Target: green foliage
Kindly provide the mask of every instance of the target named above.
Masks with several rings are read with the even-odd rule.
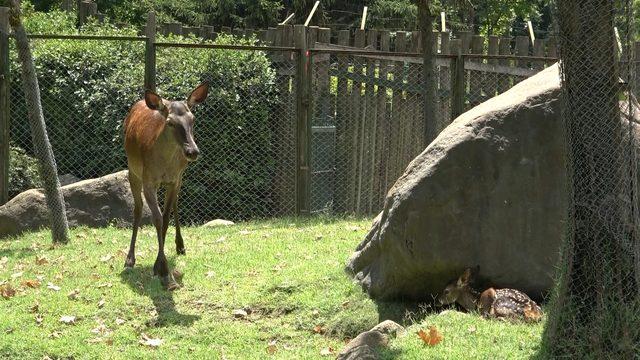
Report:
[[[11,198],[26,190],[42,186],[39,174],[38,164],[36,159],[30,156],[22,149],[18,147],[10,146],[10,152],[9,175],[9,197]]]
[[[278,98],[273,92],[275,75],[264,53],[252,51],[220,51],[168,48],[160,48],[157,53],[158,93],[167,99],[182,100],[204,79],[212,83],[209,100],[194,110],[197,119],[196,136],[203,157],[186,171],[180,208],[187,220],[206,220],[216,215],[237,219],[267,213],[272,205],[269,198],[271,174],[275,161],[270,150],[275,140],[269,125],[271,107]],[[126,167],[126,159],[122,144],[122,124],[131,105],[142,96],[144,78],[144,42],[103,41],[33,40],[33,52],[40,86],[43,109],[60,174],[70,173],[82,179],[105,175]],[[33,153],[16,52],[12,51],[11,116],[13,120],[11,137],[17,145]],[[59,12],[46,14],[32,13],[25,21],[30,30],[43,29],[67,15]],[[133,28],[117,29],[109,24],[89,24],[83,28],[83,34],[120,35],[136,35]],[[196,38],[171,37],[158,41],[200,42]],[[229,36],[220,36],[217,43],[238,43]],[[224,213],[222,209],[233,209],[233,213]],[[73,32],[71,25],[65,32]]]

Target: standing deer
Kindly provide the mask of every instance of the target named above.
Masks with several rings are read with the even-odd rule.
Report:
[[[456,302],[468,311],[474,311],[479,310],[481,315],[488,318],[509,319],[522,319],[528,321],[539,321],[542,317],[542,311],[540,307],[524,293],[514,289],[498,289],[490,288],[484,291],[480,294],[471,288],[470,281],[473,269],[467,268],[459,278],[447,285],[443,292],[438,298],[438,302],[442,305],[450,304]]]
[[[194,116],[190,110],[206,99],[209,87],[206,82],[196,87],[186,101],[171,101],[163,99],[154,92],[147,90],[143,99],[134,104],[127,115],[124,125],[125,139],[124,145],[128,163],[130,186],[134,200],[133,229],[129,251],[124,266],[131,269],[135,264],[135,246],[137,234],[141,219],[143,203],[142,198],[143,193],[150,210],[156,230],[159,245],[157,258],[153,268],[154,274],[159,276],[163,285],[170,291],[178,287],[170,271],[164,252],[165,238],[172,210],[176,228],[175,245],[178,254],[186,254],[180,230],[177,201],[181,185],[182,175],[188,163],[197,159],[199,151],[193,136]],[[161,213],[156,195],[160,185],[165,185],[166,191],[163,213]]]

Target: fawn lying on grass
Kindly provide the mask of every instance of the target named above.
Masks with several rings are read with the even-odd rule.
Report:
[[[542,317],[542,311],[540,307],[524,293],[514,289],[499,289],[489,288],[480,294],[471,288],[470,281],[472,270],[468,267],[461,276],[456,280],[447,285],[443,292],[438,298],[438,302],[442,305],[450,304],[456,302],[468,311],[472,311],[479,310],[481,315],[488,318],[509,319],[521,319],[527,321],[539,321]]]

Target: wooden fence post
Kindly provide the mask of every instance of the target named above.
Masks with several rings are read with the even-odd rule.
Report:
[[[452,61],[451,67],[452,71],[452,83],[451,87],[452,95],[451,99],[452,103],[451,105],[452,113],[452,120],[456,118],[464,112],[465,102],[465,84],[466,84],[464,64],[464,58],[462,55],[462,50],[461,46],[462,42],[460,39],[455,39],[450,41],[451,47],[451,53],[456,56]]]
[[[9,64],[9,7],[0,7],[0,205],[5,204],[8,200],[9,172],[10,150],[10,120],[9,97],[9,83],[10,79]]]
[[[145,29],[145,35],[147,38],[145,44],[145,76],[144,83],[145,89],[156,91],[156,50],[155,46],[156,30],[156,14],[153,12],[149,12],[147,16],[147,23]]]
[[[303,25],[295,25],[294,33],[295,45],[298,50],[297,73],[297,99],[296,154],[296,215],[310,215],[311,175],[310,163],[311,147],[311,125],[309,113],[311,108],[309,92],[311,83],[310,74],[310,69],[311,65],[309,61],[307,45],[307,27]]]

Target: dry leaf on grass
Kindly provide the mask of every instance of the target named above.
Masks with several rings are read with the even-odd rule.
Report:
[[[7,283],[0,286],[0,294],[4,299],[8,299],[14,296],[15,296],[16,292],[15,289],[9,284]]]
[[[115,323],[118,325],[123,325],[126,321],[124,319],[116,318]]]
[[[54,283],[49,282],[47,285],[47,288],[54,291],[60,291],[61,289],[60,287],[53,284]]]
[[[45,265],[49,263],[48,259],[44,256],[41,257],[36,255],[36,257],[35,261],[36,265]]]
[[[61,337],[62,335],[63,334],[57,331],[52,332],[49,336],[49,337],[53,339],[57,339]]]
[[[74,290],[68,293],[67,296],[69,300],[75,300],[77,299],[80,292],[79,289],[74,289]]]
[[[275,340],[273,340],[269,342],[266,349],[268,354],[270,354],[272,355],[276,353],[277,349],[277,341]]]
[[[29,308],[29,312],[33,313],[37,313],[39,310],[39,303],[36,303]]]
[[[326,348],[324,348],[320,351],[320,355],[323,356],[333,356],[334,352],[334,349],[330,347]]]
[[[325,330],[324,329],[321,325],[316,325],[315,327],[314,325],[313,332],[317,334],[321,334],[324,333]]]
[[[141,335],[142,339],[138,342],[141,344],[149,347],[156,348],[160,346],[163,342],[163,340],[158,338],[152,338],[147,335],[148,334],[142,333]]]
[[[246,318],[248,315],[247,311],[246,311],[243,309],[237,309],[232,311],[232,313],[235,318],[242,319]]]
[[[64,315],[66,316],[62,316],[59,321],[63,323],[68,325],[72,325],[76,323],[76,317],[74,316]]]
[[[23,272],[18,272],[11,275],[12,280],[13,279],[16,279],[22,276],[23,274]]]
[[[39,326],[41,325],[44,319],[42,315],[41,314],[37,314],[35,317],[36,324]]]
[[[41,284],[40,281],[33,279],[29,280],[26,280],[21,283],[23,287],[36,288],[40,287]]]
[[[113,259],[113,256],[111,254],[108,254],[103,256],[100,258],[101,263],[102,262],[107,262]]]
[[[98,308],[100,308],[100,309],[104,307],[105,303],[106,303],[104,299],[101,299],[97,304]]]
[[[429,333],[427,333],[423,330],[421,329],[417,332],[418,336],[422,339],[424,343],[430,346],[432,346],[436,345],[442,341],[443,340],[443,336],[439,333],[435,326],[430,326],[429,329]]]

